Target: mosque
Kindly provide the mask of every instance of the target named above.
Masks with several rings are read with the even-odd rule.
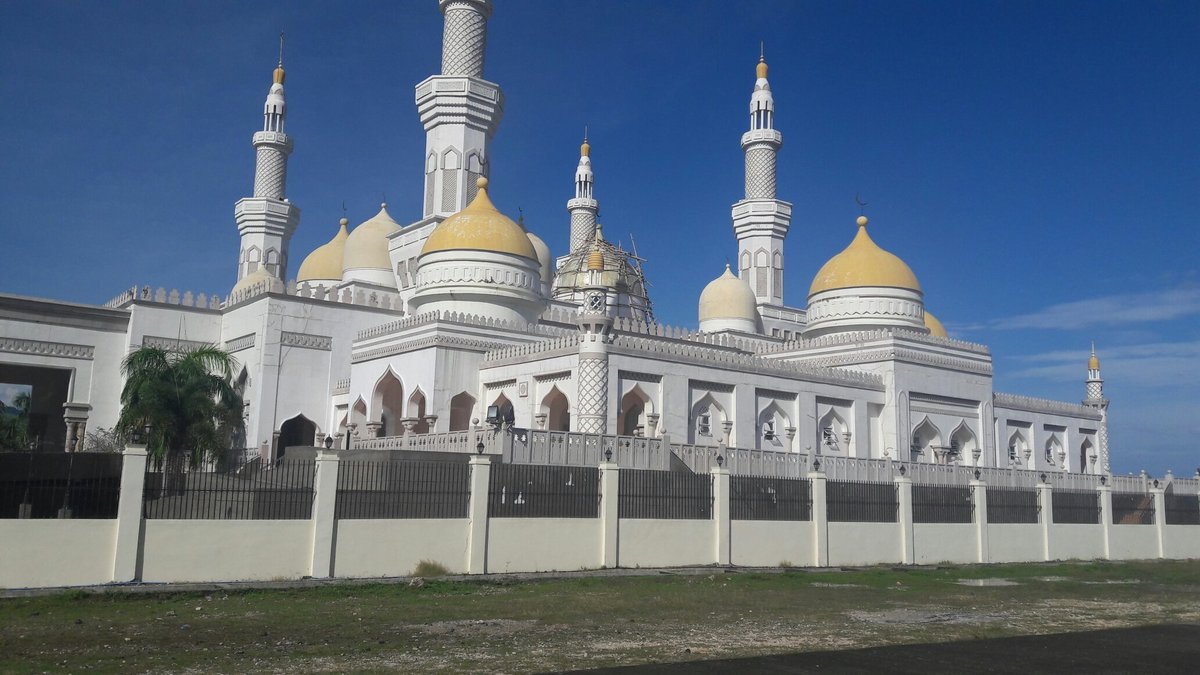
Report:
[[[287,191],[287,169],[294,138],[288,133],[284,67],[276,67],[254,143],[256,158],[253,192],[233,206],[240,239],[236,277],[226,297],[133,287],[101,307],[0,294],[0,380],[34,387],[32,424],[46,449],[80,450],[87,429],[113,426],[118,416],[122,357],[144,344],[178,350],[213,343],[237,356],[245,402],[245,444],[270,459],[289,446],[336,443],[369,446],[368,440],[463,431],[492,420],[530,429],[670,439],[687,444],[849,457],[1108,474],[1107,405],[1095,350],[1088,364],[1083,403],[1051,401],[995,392],[988,347],[951,338],[930,311],[915,271],[872,239],[866,216],[846,226],[848,245],[815,272],[804,307],[789,306],[784,299],[784,248],[793,206],[778,195],[775,166],[782,143],[765,61],[758,62],[741,143],[745,159],[744,197],[730,209],[737,258],[699,292],[696,329],[657,324],[641,259],[603,237],[589,143],[584,139],[568,200],[570,249],[555,256],[541,239],[495,207],[489,196],[491,145],[504,109],[502,88],[484,77],[486,30],[493,0],[438,0],[444,19],[441,70],[415,86],[416,108],[426,131],[421,217],[403,225],[382,204],[377,214],[352,229],[343,218],[328,242],[303,256],[293,279],[289,243],[302,214]]]

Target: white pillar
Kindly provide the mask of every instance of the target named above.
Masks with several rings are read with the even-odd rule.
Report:
[[[718,466],[711,470],[713,485],[713,514],[715,553],[715,562],[719,565],[731,565],[730,536],[731,514],[731,476],[728,469]]]
[[[894,478],[898,496],[898,521],[901,537],[902,564],[915,564],[915,550],[913,516],[913,499],[912,480],[904,475]]]
[[[1100,520],[1102,536],[1102,555],[1104,559],[1111,559],[1111,545],[1113,524],[1112,493],[1111,487],[1107,485],[1102,485],[1098,487],[1100,510]]]
[[[979,480],[971,480],[970,486],[973,498],[974,521],[976,528],[977,562],[987,564],[990,560],[990,553],[988,533],[987,496],[986,482]]]
[[[136,580],[138,575],[138,561],[141,536],[143,497],[147,452],[146,445],[126,445],[123,454],[123,461],[120,488],[113,559],[113,582],[124,583]]]
[[[1037,492],[1040,515],[1040,519],[1042,543],[1042,554],[1043,560],[1051,560],[1050,543],[1050,531],[1053,523],[1052,504],[1052,489],[1050,485],[1045,483],[1040,483],[1036,486]]]
[[[312,518],[312,554],[310,575],[315,578],[330,578],[333,574],[336,527],[335,509],[339,466],[339,455],[334,451],[321,450],[317,453]]]
[[[619,563],[619,466],[613,462],[607,461],[600,464],[600,492],[601,496],[600,511],[602,536],[601,549],[601,566],[610,569],[618,567]]]
[[[467,574],[481,574],[486,572],[488,524],[488,506],[491,460],[488,456],[475,455],[470,458],[470,488]]]
[[[813,529],[813,565],[817,567],[825,567],[829,565],[827,504],[826,497],[827,480],[825,474],[817,472],[809,472],[808,477],[810,482],[811,512],[810,516]]]
[[[1164,544],[1166,517],[1165,490],[1162,488],[1151,488],[1150,493],[1153,498],[1154,510],[1154,525],[1156,533],[1157,547],[1157,558],[1165,558]]]

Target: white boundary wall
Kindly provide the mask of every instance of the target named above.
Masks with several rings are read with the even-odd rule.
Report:
[[[141,512],[145,449],[131,446],[126,453],[118,518],[106,520],[0,520],[0,588],[95,585],[122,581],[169,582],[257,581],[319,577],[367,578],[409,575],[423,559],[439,563],[453,573],[569,571],[605,567],[661,567],[703,565],[798,566],[1004,562],[1080,559],[1200,558],[1200,525],[1166,525],[1162,489],[1150,489],[1156,500],[1152,525],[1113,525],[1108,488],[1100,488],[1101,523],[1077,525],[1051,523],[1051,486],[1039,486],[1039,524],[987,524],[986,484],[974,481],[974,522],[964,524],[912,523],[910,478],[897,478],[900,512],[896,523],[827,522],[823,474],[809,472],[813,502],[810,521],[732,521],[729,470],[713,468],[712,517],[692,520],[621,519],[618,512],[619,466],[601,464],[601,504],[597,518],[488,518],[486,504],[491,465],[489,457],[472,457],[468,517],[441,519],[334,520],[334,508],[339,460],[335,451],[319,456],[312,518],[305,520],[143,520]]]

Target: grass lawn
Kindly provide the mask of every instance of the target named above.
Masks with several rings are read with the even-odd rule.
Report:
[[[1131,563],[1077,563],[835,571],[725,572],[582,577],[531,581],[428,580],[420,587],[392,583],[327,585],[300,589],[95,594],[83,592],[0,600],[0,672],[381,672],[388,671],[521,672],[957,640],[1171,623],[1200,623],[1200,561]]]

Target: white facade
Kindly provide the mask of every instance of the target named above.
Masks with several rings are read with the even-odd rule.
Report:
[[[745,133],[746,190],[732,212],[738,256],[736,283],[746,284],[754,305],[727,317],[709,313],[699,331],[653,324],[638,268],[601,239],[589,149],[585,143],[568,206],[573,251],[562,252],[553,291],[546,269],[551,259],[519,225],[498,214],[463,223],[462,214],[486,196],[490,144],[504,108],[500,87],[482,78],[489,0],[440,0],[445,20],[442,72],[416,85],[416,105],[427,134],[426,157],[414,161],[409,179],[424,181],[424,211],[407,226],[395,224],[385,211],[350,233],[344,247],[323,247],[312,255],[341,257],[342,278],[301,278],[285,285],[288,241],[300,214],[285,196],[286,161],[293,141],[283,130],[282,66],[266,103],[267,128],[255,134],[258,167],[253,196],[238,202],[236,222],[242,237],[236,285],[228,296],[133,288],[101,307],[0,295],[0,382],[35,371],[67,382],[46,427],[50,443],[77,449],[85,428],[112,427],[118,418],[122,357],[135,347],[218,344],[238,357],[246,387],[246,445],[273,457],[288,445],[310,445],[337,434],[339,445],[379,436],[464,430],[485,419],[489,405],[511,410],[515,426],[638,436],[669,436],[683,444],[761,449],[787,453],[1105,473],[1109,466],[1105,410],[1098,363],[1090,373],[1085,406],[994,393],[988,348],[939,336],[930,327],[919,285],[894,280],[912,274],[900,260],[892,275],[876,278],[855,259],[891,254],[859,240],[823,268],[805,309],[783,305],[783,245],[793,206],[776,198],[775,155],[782,143],[762,62],[751,101],[751,129]]]

